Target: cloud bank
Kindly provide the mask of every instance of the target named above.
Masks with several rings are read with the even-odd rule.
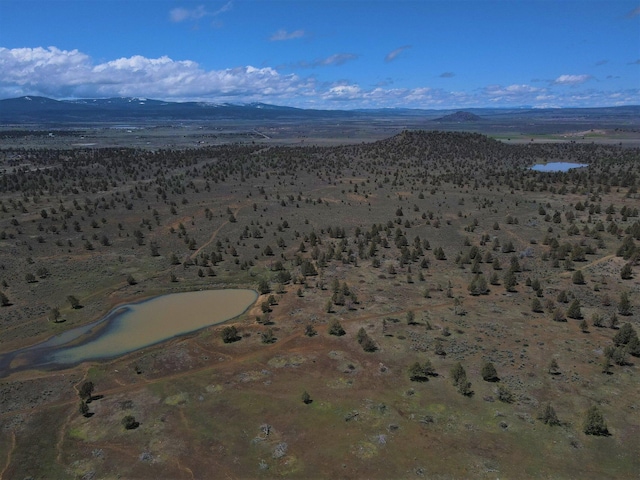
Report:
[[[0,47],[0,99],[27,95],[41,95],[58,99],[69,98],[142,97],[176,101],[202,101],[243,103],[256,101],[307,108],[369,108],[392,107],[425,108],[456,108],[494,106],[602,106],[640,104],[640,88],[607,92],[593,89],[584,89],[583,85],[592,78],[588,75],[560,75],[546,86],[536,87],[527,84],[491,85],[469,91],[450,91],[425,85],[408,88],[392,88],[393,81],[386,81],[370,88],[351,81],[320,81],[313,75],[305,77],[295,73],[284,74],[276,68],[247,66],[218,70],[207,70],[197,63],[189,60],[175,60],[168,57],[150,58],[138,55],[96,63],[86,54],[77,50],[64,50],[54,47],[21,48],[9,49]],[[309,63],[306,67],[338,66],[357,59],[358,54],[340,53]]]

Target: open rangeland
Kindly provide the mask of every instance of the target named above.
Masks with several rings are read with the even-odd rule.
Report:
[[[0,478],[21,478],[636,478],[640,469],[639,295],[640,223],[640,150],[608,143],[502,142],[474,133],[405,131],[382,141],[334,146],[277,146],[264,134],[240,143],[192,148],[5,148],[0,151],[0,393]],[[100,318],[117,305],[167,293],[232,287],[253,288],[261,295],[248,311],[234,320],[112,359],[38,370],[9,353]],[[588,167],[556,173],[533,172],[530,165],[554,161],[586,163]]]

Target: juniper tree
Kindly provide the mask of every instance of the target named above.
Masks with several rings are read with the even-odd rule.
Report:
[[[462,376],[458,379],[458,385],[457,383],[458,391],[459,393],[465,396],[470,396],[474,393],[473,392],[471,388],[471,383],[467,379],[466,373],[463,372]]]
[[[512,269],[508,270],[504,276],[503,280],[505,289],[509,292],[514,292],[515,290],[515,286],[517,285],[517,281],[515,276],[512,270],[510,270]]]
[[[542,312],[542,304],[538,298],[534,298],[532,301],[531,308],[532,311],[536,313],[538,313]]]
[[[501,402],[508,403],[513,403],[514,399],[514,396],[512,392],[504,385],[500,384],[499,386],[498,384],[497,394],[498,398]]]
[[[559,366],[557,360],[554,358],[552,358],[548,366],[548,373],[553,374],[557,374],[559,370]]]
[[[631,305],[628,296],[627,292],[621,292],[620,296],[620,300],[618,306],[618,313],[621,315],[627,316],[631,315]]]
[[[70,304],[72,309],[77,309],[81,307],[80,302],[75,296],[71,295],[70,294],[67,298],[67,299]]]
[[[312,337],[316,335],[317,333],[317,332],[311,323],[305,326],[305,335],[309,337]]]
[[[490,382],[495,382],[499,380],[495,366],[490,362],[486,362],[482,368],[481,374],[484,380]]]
[[[346,333],[341,324],[337,319],[334,319],[329,325],[328,332],[330,335],[339,336],[345,335],[345,333]]]
[[[580,303],[578,299],[577,298],[572,301],[566,313],[569,318],[576,319],[581,319],[582,315],[580,307]]]
[[[86,403],[85,401],[81,400],[79,404],[79,411],[83,416],[88,417],[90,412],[89,411],[89,407]]]
[[[464,376],[466,380],[466,372],[464,368],[461,364],[462,363],[458,362],[451,368],[450,373],[452,382],[454,386],[458,386],[463,376]]]
[[[588,435],[605,436],[609,435],[608,429],[602,413],[598,407],[594,405],[588,409],[585,416],[585,420],[583,425],[583,429],[584,433]]]
[[[80,398],[84,401],[90,401],[95,387],[92,381],[84,381],[78,390],[78,394]]]
[[[572,281],[574,284],[581,285],[585,283],[584,277],[582,271],[580,270],[576,270],[573,275],[572,277]]]
[[[232,343],[236,341],[240,340],[240,336],[238,335],[238,331],[235,326],[231,325],[224,328],[221,333],[221,336],[224,343]]]
[[[555,411],[551,405],[547,403],[542,410],[538,418],[545,424],[551,426],[556,426],[561,424],[557,416]]]
[[[621,275],[621,279],[626,280],[631,279],[632,277],[632,270],[631,265],[632,264],[628,263],[623,266],[623,267],[620,274]]]
[[[637,338],[637,334],[630,323],[625,323],[620,328],[614,337],[613,341],[616,346],[627,345],[631,341],[633,337]]]

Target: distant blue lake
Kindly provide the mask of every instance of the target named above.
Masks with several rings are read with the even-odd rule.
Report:
[[[574,168],[578,168],[587,167],[589,164],[583,164],[563,162],[550,162],[545,164],[537,164],[531,167],[531,170],[542,172],[565,172],[569,170]]]

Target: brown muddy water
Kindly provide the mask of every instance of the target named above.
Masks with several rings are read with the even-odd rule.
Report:
[[[37,368],[63,368],[86,361],[112,358],[166,341],[177,336],[184,335],[212,325],[218,324],[243,314],[256,300],[258,295],[255,291],[244,289],[224,289],[168,294],[117,307],[96,322],[69,330],[41,343],[12,352],[0,356],[0,377],[5,376],[13,371]]]

